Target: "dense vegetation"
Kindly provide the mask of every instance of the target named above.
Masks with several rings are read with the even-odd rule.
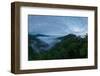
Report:
[[[33,39],[34,44],[37,40],[38,45],[37,43],[37,47],[40,48],[40,46],[44,43],[41,43],[41,41],[35,37],[33,36],[28,36],[29,38],[28,43],[29,41],[28,52],[28,59],[31,60],[43,60],[58,59],[67,59],[82,58],[87,58],[88,56],[88,52],[87,47],[88,49],[88,45],[87,42],[88,44],[87,38],[88,40],[87,36],[88,37],[87,33],[84,37],[73,35],[75,34],[71,34],[67,35],[63,37],[59,37],[58,39],[62,40],[58,43],[57,43],[51,48],[47,51],[40,51],[38,52],[31,47],[30,45]]]

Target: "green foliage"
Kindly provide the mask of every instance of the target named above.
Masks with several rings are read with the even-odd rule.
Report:
[[[88,43],[87,38],[88,40],[88,35],[87,34],[83,37],[78,36],[71,34],[68,35],[64,37],[58,38],[61,39],[61,42],[58,43],[53,47],[47,51],[41,51],[40,53],[36,53],[31,47],[28,48],[29,52],[28,53],[28,59],[31,60],[43,60],[58,59],[67,59],[82,58],[87,58],[88,56],[88,48],[87,50],[88,46]]]

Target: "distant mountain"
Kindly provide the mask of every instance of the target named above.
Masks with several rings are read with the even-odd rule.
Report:
[[[45,37],[45,35],[41,35],[41,34],[39,35],[28,35],[28,40],[29,38],[28,43],[29,41],[28,48],[29,52],[28,55],[29,53],[28,57],[29,55],[29,60],[41,60],[56,59],[66,59],[81,58],[87,58],[88,56],[88,37],[87,33],[86,35],[83,36],[85,37],[78,36],[73,34],[69,34],[65,36],[59,37],[55,37],[53,34],[53,36],[51,35],[46,38],[49,38],[45,40],[47,41],[51,39],[54,39],[54,43],[49,44],[45,42],[45,41],[40,38],[37,37],[41,36],[39,37]],[[50,45],[53,45],[51,48]]]
[[[76,38],[76,35],[72,34],[68,34],[68,35],[56,38],[59,39],[65,39],[72,38]]]
[[[40,36],[49,37],[49,35],[40,34],[36,34],[36,36]]]
[[[28,36],[28,40],[29,46],[31,46],[34,50],[38,52],[43,51],[47,51],[51,48],[55,46],[56,44],[60,44],[63,42],[60,42],[69,38],[76,38],[76,35],[71,34],[61,37],[57,37],[56,35],[56,37],[53,35],[54,36],[50,35],[37,34],[35,35],[29,34]],[[49,40],[55,41],[50,44],[46,43],[49,42],[51,41]],[[41,39],[45,37],[46,37],[47,39],[48,40],[44,39],[44,41]],[[42,38],[40,38],[41,36]]]
[[[38,38],[38,36],[45,36],[43,35],[30,35],[29,33],[28,38],[28,45],[32,47],[32,49],[38,53],[42,50],[43,51],[47,50],[49,45]]]
[[[34,34],[33,36],[39,37],[40,36],[49,37],[49,35],[39,34]]]
[[[55,47],[56,45],[58,46],[58,45],[63,45],[63,44],[66,45],[67,42],[71,40],[72,42],[73,40],[76,41],[76,40],[81,40],[82,38],[77,36],[73,34],[69,34],[65,36],[62,36],[62,37],[56,37],[54,35],[52,36],[52,35],[43,35],[43,34],[36,34],[36,35],[32,35],[30,34],[28,36],[29,47],[31,45],[31,47],[33,47],[34,50],[38,50],[38,53],[39,51],[47,51],[53,47]],[[44,37],[46,37],[45,39]],[[51,41],[52,41],[52,42]],[[51,42],[51,43],[50,43]],[[34,48],[35,48],[35,49]]]

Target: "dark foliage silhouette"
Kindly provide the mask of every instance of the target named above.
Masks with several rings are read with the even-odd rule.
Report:
[[[88,43],[87,38],[88,40],[88,36],[87,33],[84,37],[73,35],[75,34],[69,34],[63,37],[58,37],[57,39],[61,40],[59,41],[61,42],[56,43],[53,47],[49,49],[46,47],[50,46],[46,43],[38,39],[37,36],[44,36],[46,35],[42,35],[38,34],[40,35],[28,35],[28,59],[31,60],[43,60],[58,59],[72,59],[83,58],[87,58],[88,56],[88,49],[87,51],[88,47]],[[45,51],[46,50],[48,51]]]

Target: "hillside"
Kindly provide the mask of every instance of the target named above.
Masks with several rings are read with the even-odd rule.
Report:
[[[29,35],[29,41],[28,39],[29,44],[28,49],[29,53],[28,51],[28,59],[31,60],[46,60],[50,59],[48,60],[53,59],[66,59],[81,58],[87,58],[88,56],[87,57],[88,53],[88,49],[87,51],[88,46],[86,45],[88,45],[88,41],[87,40],[88,36],[87,33],[84,37],[84,38],[80,36],[77,36],[73,34],[69,34],[67,35],[62,37],[58,37],[54,40],[56,41],[54,45],[54,43],[50,44],[48,44],[40,39],[38,39],[38,36],[42,36],[42,37],[44,36],[45,37],[45,35]],[[52,47],[48,47],[51,45],[53,45]],[[46,36],[47,37],[51,38],[50,37],[50,36]],[[60,40],[58,43],[57,40]]]

